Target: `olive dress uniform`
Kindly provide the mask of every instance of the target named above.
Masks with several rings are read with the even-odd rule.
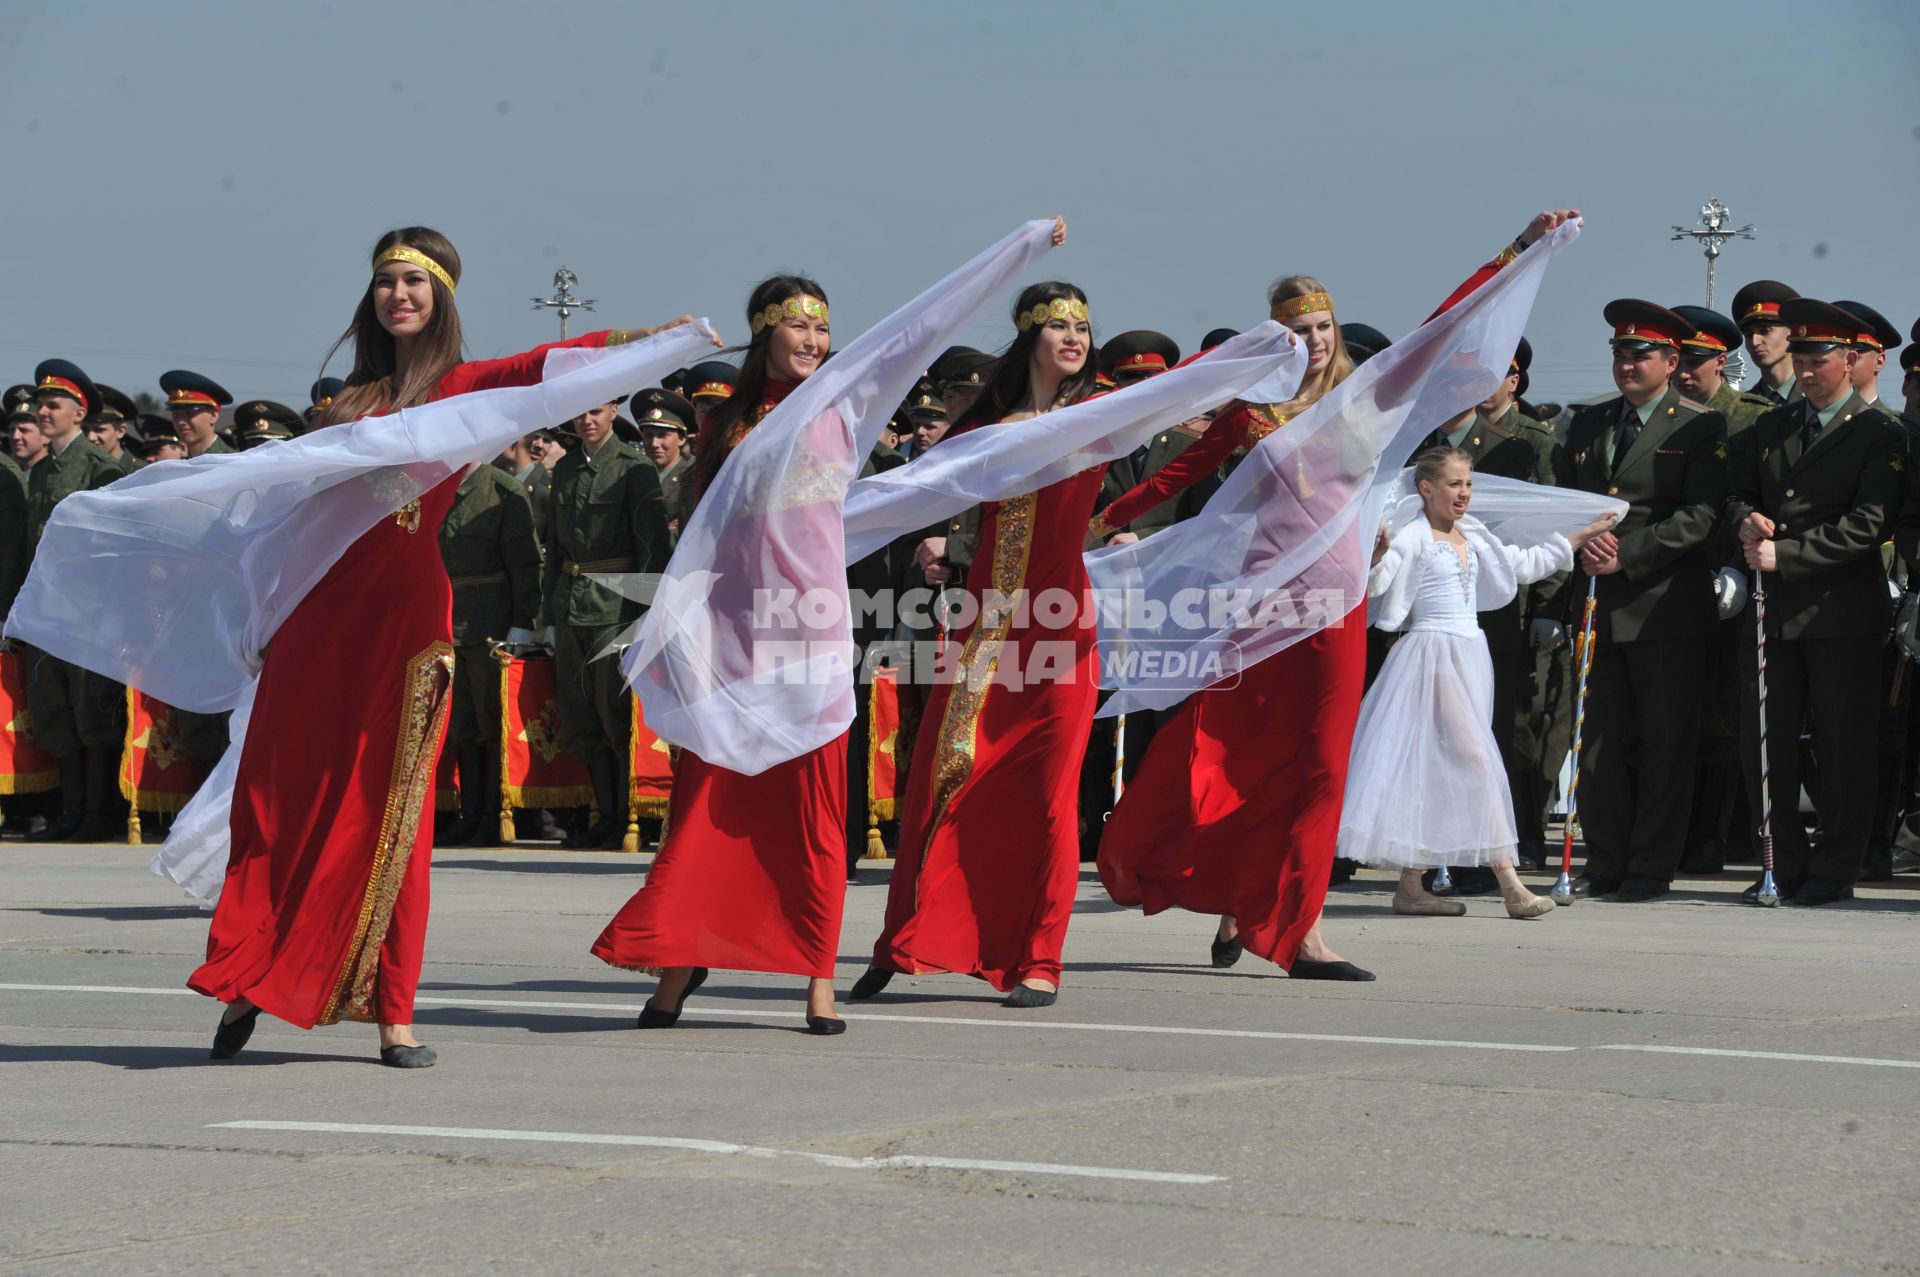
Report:
[[[1891,606],[1879,549],[1901,504],[1906,451],[1898,424],[1853,394],[1821,426],[1818,414],[1806,399],[1768,411],[1737,444],[1732,465],[1733,494],[1727,515],[1736,524],[1754,511],[1774,519],[1778,569],[1762,577],[1766,592],[1768,740],[1776,876],[1782,891],[1807,904],[1851,896],[1872,825],[1882,651],[1891,621]],[[1797,816],[1801,777],[1799,730],[1810,721],[1821,764],[1811,786],[1820,827],[1813,844]],[[1743,709],[1743,745],[1749,794],[1759,794],[1759,702],[1753,697]],[[1742,668],[1750,687],[1757,677],[1757,651],[1746,648]]]
[[[500,782],[501,668],[487,644],[506,640],[511,629],[531,630],[541,602],[541,562],[530,502],[521,483],[489,464],[477,468],[462,480],[440,531],[440,551],[453,590],[452,633],[455,650],[454,685],[446,749],[455,752],[461,783],[460,821],[446,835],[447,845],[493,844],[499,806]]]
[[[1720,620],[1708,643],[1700,699],[1702,720],[1694,799],[1680,871],[1691,873],[1718,873],[1728,857],[1743,858],[1752,852],[1753,832],[1746,820],[1748,804],[1740,760],[1740,713],[1746,695],[1740,672],[1741,651],[1753,644],[1752,626],[1738,615]],[[1741,331],[1732,319],[1706,307],[1678,305],[1672,311],[1695,326],[1695,333],[1681,341],[1682,351],[1710,357],[1733,352],[1741,347]],[[1725,381],[1706,402],[1726,420],[1730,444],[1776,402],[1758,393],[1739,391]],[[1736,530],[1723,520],[1714,535],[1713,562],[1744,570]]]
[[[666,508],[655,468],[637,446],[610,436],[591,457],[584,446],[569,450],[554,469],[552,501],[545,536],[544,588],[545,616],[553,628],[558,702],[565,746],[586,764],[593,778],[600,821],[574,842],[581,846],[602,845],[624,836],[631,697],[614,656],[594,657],[640,614],[640,605],[591,580],[590,575],[660,572],[670,556]]]
[[[8,614],[25,578],[30,557],[27,503],[27,475],[9,455],[0,454],[0,618]]]
[[[61,774],[61,814],[44,836],[50,840],[77,837],[83,841],[100,841],[120,832],[109,811],[119,799],[116,775],[126,725],[124,690],[116,683],[43,652],[34,652],[28,672],[30,735],[34,743],[58,760]],[[103,450],[78,433],[61,450],[50,449],[28,474],[26,505],[28,547],[36,546],[58,503],[74,493],[103,488],[124,476],[120,466]],[[35,371],[41,394],[76,386],[90,408],[98,405],[98,393],[80,370],[62,360],[49,360]]]
[[[1669,386],[1643,415],[1621,395],[1577,412],[1567,437],[1572,466],[1562,485],[1618,497],[1630,507],[1615,530],[1620,570],[1597,578],[1597,604],[1581,763],[1580,811],[1586,847],[1582,893],[1603,894],[1634,878],[1634,894],[1656,894],[1670,885],[1681,857],[1691,808],[1705,642],[1718,625],[1713,592],[1712,538],[1726,493],[1725,422],[1718,414],[1683,399]],[[1672,347],[1693,328],[1655,305],[1608,306],[1616,344],[1639,341]]]

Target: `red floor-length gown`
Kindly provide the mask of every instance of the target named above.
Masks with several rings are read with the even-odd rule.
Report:
[[[907,972],[948,971],[978,976],[1003,992],[1032,977],[1058,984],[1078,875],[1077,785],[1099,691],[1093,618],[1086,602],[1091,587],[1082,557],[1086,529],[1106,470],[1102,464],[1025,496],[983,505],[979,545],[965,590],[978,615],[959,635],[956,681],[936,685],[925,709],[913,752],[883,932],[873,950],[876,967]],[[1024,590],[1029,610],[978,611],[989,591],[1011,600]],[[1042,605],[1066,602],[1058,616]]]
[[[360,536],[280,626],[267,649],[235,780],[229,866],[208,937],[207,960],[188,980],[189,987],[227,1003],[243,997],[269,1014],[304,1028],[351,1019],[389,1024],[411,1024],[428,916],[433,774],[446,724],[452,663],[451,589],[439,551],[438,530],[459,485],[456,474]],[[547,352],[556,345],[605,346],[611,334],[599,332],[508,358],[459,364],[440,381],[435,398],[540,381]]]
[[[844,733],[828,744],[751,777],[708,762],[689,750],[680,751],[669,806],[668,835],[642,888],[618,911],[591,948],[607,964],[625,968],[705,967],[833,978],[845,898],[848,781],[847,738]],[[719,444],[729,451],[798,383],[769,382],[762,403]]]
[[[1137,773],[1104,828],[1097,859],[1101,878],[1112,900],[1153,914],[1175,907],[1207,915],[1232,915],[1244,948],[1289,969],[1323,907],[1335,855],[1350,752],[1365,682],[1367,616],[1363,597],[1340,622],[1255,664],[1232,686],[1216,686],[1194,694],[1158,729]],[[1214,420],[1202,437],[1160,471],[1111,504],[1101,515],[1106,526],[1119,528],[1213,472],[1238,447],[1252,447],[1286,422],[1271,406],[1240,404]],[[1476,271],[1445,300],[1435,315],[1462,300],[1517,255],[1509,249]],[[1372,545],[1354,528],[1337,549],[1362,568]]]

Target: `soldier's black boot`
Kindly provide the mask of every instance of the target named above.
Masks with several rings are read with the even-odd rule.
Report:
[[[612,750],[603,748],[595,751],[590,764],[590,769],[599,817],[577,840],[577,846],[584,848],[618,848],[625,831],[626,795],[622,792],[616,757]]]
[[[83,752],[84,784],[83,821],[70,840],[75,842],[92,843],[125,841],[125,822],[114,820],[112,799],[117,796],[114,773],[116,760],[107,749],[87,746]]]
[[[86,775],[83,754],[77,748],[72,754],[59,760],[60,784],[59,791],[59,814],[41,833],[29,840],[51,842],[68,840],[79,830],[85,819],[85,791]]]
[[[463,746],[457,750],[457,773],[459,780],[459,813],[457,819],[436,832],[435,845],[442,847],[470,846],[487,800],[482,777],[481,749]]]
[[[501,820],[500,769],[498,752],[490,749],[475,750],[479,758],[479,773],[481,780],[479,791],[479,814],[476,825],[466,845],[477,847],[497,847],[502,845],[500,830]]]

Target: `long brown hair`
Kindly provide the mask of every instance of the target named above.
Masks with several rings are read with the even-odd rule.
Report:
[[[990,380],[973,404],[948,433],[957,434],[980,425],[996,423],[1020,409],[1031,394],[1030,360],[1044,324],[1032,324],[1024,330],[1018,328],[1019,317],[1042,305],[1063,299],[1087,305],[1087,296],[1078,286],[1062,281],[1046,281],[1029,286],[1020,293],[1013,308],[1017,334],[995,366]],[[1079,402],[1094,393],[1097,360],[1090,340],[1088,356],[1081,370],[1061,381],[1054,405],[1036,406],[1042,411]]]
[[[768,325],[751,335],[734,392],[709,413],[696,438],[695,493],[704,493],[726,458],[725,440],[730,430],[749,414],[758,409],[765,396],[770,345],[775,325]],[[746,309],[749,322],[770,307],[795,297],[811,296],[827,303],[827,293],[815,280],[799,274],[783,273],[762,280],[751,292]]]
[[[1334,344],[1328,360],[1319,370],[1308,374],[1294,397],[1287,404],[1275,406],[1282,417],[1295,416],[1348,378],[1355,366],[1341,334],[1337,318],[1329,311],[1329,318],[1333,320]],[[1318,279],[1306,275],[1293,275],[1278,279],[1269,287],[1268,298],[1270,308],[1292,299],[1329,291]]]
[[[398,367],[396,343],[380,322],[374,303],[374,282],[370,279],[349,327],[333,345],[322,367],[350,340],[354,346],[354,362],[343,389],[317,417],[317,425],[331,425],[390,410],[415,406],[431,399],[445,374],[461,362],[463,345],[461,325],[452,290],[429,272],[434,302],[432,313],[414,345],[408,364],[398,385],[394,380]],[[374,262],[396,245],[411,248],[434,260],[457,284],[461,275],[460,257],[449,240],[436,230],[413,225],[392,230],[380,237],[369,258]]]

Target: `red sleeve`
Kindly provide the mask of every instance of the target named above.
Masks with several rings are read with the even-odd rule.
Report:
[[[1215,418],[1201,436],[1159,471],[1111,503],[1099,517],[1106,527],[1117,530],[1214,472],[1233,450],[1246,441],[1251,412],[1246,404],[1237,404],[1228,411]]]
[[[1500,254],[1480,267],[1452,292],[1434,312],[1427,317],[1428,321],[1453,307],[1518,257],[1520,250],[1515,244],[1509,244]]]
[[[544,344],[522,353],[502,358],[467,362],[456,366],[443,377],[438,388],[440,398],[479,390],[536,384],[542,380],[545,360],[548,351],[565,347],[604,347],[619,330],[602,330],[564,341]]]

